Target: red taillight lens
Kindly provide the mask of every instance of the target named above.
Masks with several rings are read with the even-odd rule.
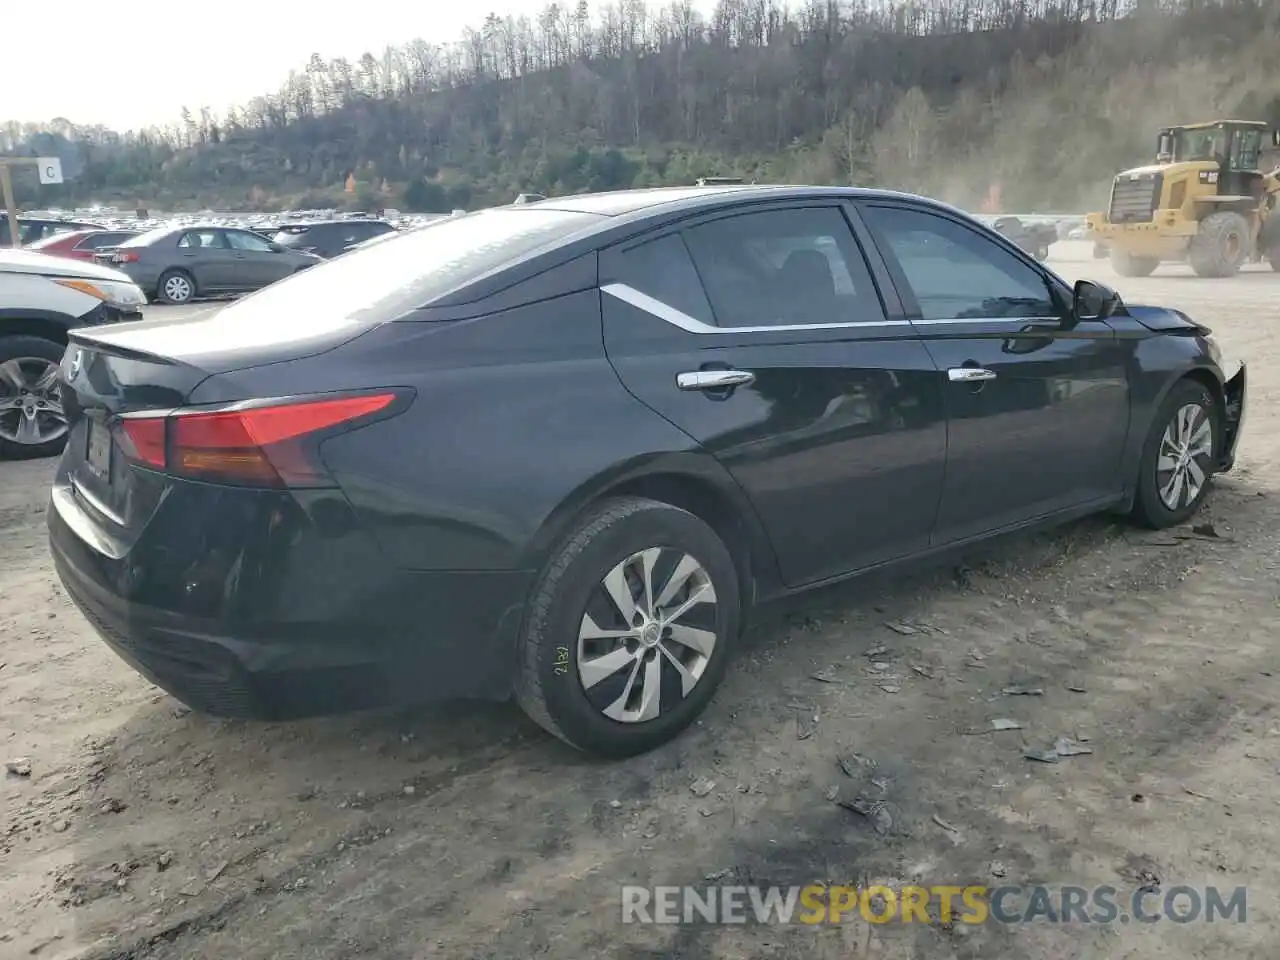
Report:
[[[245,485],[283,487],[324,485],[331,482],[315,454],[312,442],[316,435],[384,411],[397,400],[393,392],[346,397],[314,399],[212,412],[181,412],[166,416],[121,419],[126,451],[137,463],[179,476]]]
[[[128,457],[146,466],[164,470],[166,462],[165,444],[166,440],[166,420],[162,417],[148,417],[146,418],[125,418],[120,421],[121,446]]]

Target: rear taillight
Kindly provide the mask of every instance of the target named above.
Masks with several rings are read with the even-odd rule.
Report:
[[[396,391],[340,397],[325,397],[241,406],[237,408],[210,411],[186,410],[150,415],[128,415],[119,420],[119,443],[126,456],[141,466],[182,477],[249,486],[281,487],[326,486],[332,483],[316,452],[319,441],[339,430],[347,429],[387,413],[400,398]]]

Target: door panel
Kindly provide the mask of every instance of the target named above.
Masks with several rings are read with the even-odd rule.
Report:
[[[192,273],[201,292],[225,291],[233,286],[234,266],[235,261],[221,230],[206,229],[186,232],[180,239],[178,245],[179,256],[176,265]]]
[[[226,231],[225,235],[233,257],[233,272],[231,280],[237,289],[255,290],[273,283],[292,271],[289,267],[283,254],[274,253],[269,242],[262,238],[246,231]]]
[[[940,372],[948,421],[947,477],[934,540],[938,544],[964,539],[1117,494],[1121,490],[1120,461],[1128,428],[1130,347],[1105,322],[1068,323],[1066,292],[1020,254],[959,221],[917,208],[870,204],[860,209],[887,258],[909,312]]]
[[[801,217],[769,216],[778,210],[717,220],[606,253],[600,260],[605,347],[624,384],[635,396],[704,445],[742,485],[769,534],[786,584],[794,586],[814,582],[926,548],[942,488],[945,434],[936,369],[919,336],[899,314],[896,299],[887,313],[839,208],[804,208]],[[741,371],[754,377],[750,382],[712,390],[680,389],[678,375],[717,370]],[[762,282],[743,288],[746,275]]]

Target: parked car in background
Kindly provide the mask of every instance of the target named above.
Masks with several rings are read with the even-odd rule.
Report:
[[[68,329],[139,319],[145,300],[141,291],[125,275],[98,265],[22,250],[0,250],[0,460],[53,455],[62,449],[67,428],[57,379],[58,365],[65,351]]]
[[[515,696],[536,722],[578,748],[614,756],[638,753],[669,739],[704,711],[724,673],[752,604],[1029,528],[1111,509],[1155,528],[1184,522],[1202,506],[1213,474],[1232,467],[1246,400],[1246,368],[1226,369],[1211,334],[1177,310],[1126,304],[1111,290],[1084,280],[1072,286],[999,234],[946,205],[870,189],[744,185],[579,195],[476,212],[358,250],[220,312],[175,326],[144,323],[73,331],[64,375],[72,440],[56,474],[48,517],[52,555],[61,580],[105,641],[148,678],[193,707],[215,714],[280,718],[395,702]]]
[[[275,242],[290,249],[311,253],[329,259],[337,256],[363,242],[378,236],[393,233],[397,228],[389,222],[376,219],[345,219],[288,224],[282,225],[273,238]]]
[[[76,230],[52,234],[27,245],[26,249],[50,255],[93,262],[96,254],[106,248],[113,247],[140,234],[136,231],[111,230],[97,228]]]
[[[997,218],[992,225],[995,230],[1034,256],[1038,260],[1043,261],[1047,259],[1050,246],[1059,239],[1056,226],[1050,223],[1036,223],[1024,221],[1019,218],[1006,216]]]
[[[106,262],[127,274],[150,298],[173,304],[186,303],[198,296],[214,296],[254,291],[323,261],[316,255],[286,248],[249,230],[216,226],[166,226],[137,236],[98,256],[98,262]]]
[[[74,230],[103,229],[101,224],[79,221],[37,217],[27,217],[20,214],[18,220],[20,243],[24,246],[55,234]],[[11,247],[12,244],[7,214],[0,212],[0,247]]]

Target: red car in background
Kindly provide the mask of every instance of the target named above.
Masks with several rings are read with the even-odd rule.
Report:
[[[95,253],[103,249],[116,246],[138,235],[137,231],[97,229],[83,229],[58,233],[41,239],[27,245],[26,249],[50,255],[65,257],[93,262]]]

